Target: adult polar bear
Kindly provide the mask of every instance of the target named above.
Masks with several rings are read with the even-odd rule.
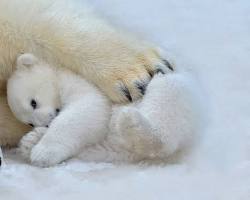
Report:
[[[125,35],[94,15],[91,11],[82,7],[78,9],[73,6],[74,0],[69,1],[65,0],[1,0],[0,3],[0,145],[15,145],[23,134],[28,131],[28,127],[21,124],[15,120],[7,106],[5,86],[7,80],[15,68],[15,61],[18,55],[24,52],[30,52],[45,60],[53,65],[69,68],[82,76],[97,86],[108,96],[115,102],[123,102],[136,99],[141,96],[142,90],[148,82],[155,71],[159,70],[166,65],[171,68],[167,62],[161,59],[157,51],[146,44]]]

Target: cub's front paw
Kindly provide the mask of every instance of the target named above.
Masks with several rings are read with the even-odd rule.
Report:
[[[47,128],[43,127],[38,127],[40,128],[36,128],[25,135],[22,138],[19,143],[19,146],[18,150],[21,154],[26,160],[29,160],[31,151],[33,147],[37,144],[46,132],[47,130]]]
[[[60,145],[55,144],[45,145],[39,143],[32,149],[30,157],[31,163],[36,166],[43,167],[50,167],[55,165],[58,164],[66,159],[63,149]]]
[[[160,73],[164,74],[170,72],[174,71],[173,65],[165,59],[163,59],[155,49],[149,49],[141,52],[136,52],[129,58],[124,58],[113,62],[117,63],[117,67],[110,68],[102,73],[103,78],[99,84],[99,87],[110,97],[112,101],[117,102],[131,102],[143,96],[146,90],[146,88],[151,79],[155,74]]]

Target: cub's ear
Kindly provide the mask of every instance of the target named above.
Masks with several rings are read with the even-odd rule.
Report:
[[[39,62],[38,58],[37,58],[32,54],[27,53],[20,55],[17,59],[17,68],[22,66],[29,67],[30,67],[38,63]]]

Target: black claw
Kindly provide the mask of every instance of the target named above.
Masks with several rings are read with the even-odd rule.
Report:
[[[2,158],[0,156],[0,167],[2,164]]]
[[[151,78],[154,76],[154,72],[150,70],[147,70],[147,71]],[[147,69],[147,67],[145,65],[144,67]]]
[[[136,82],[136,84],[135,82],[136,86],[140,91],[143,96],[145,93],[147,84],[143,82]]]
[[[123,93],[127,98],[130,102],[132,102],[132,98],[130,93],[127,87],[126,86],[122,86],[124,87],[121,87],[121,89]]]
[[[149,74],[152,79],[153,76],[153,72],[152,71],[148,71]]]
[[[167,67],[172,71],[174,71],[174,69],[170,63],[165,59],[162,60]]]
[[[157,75],[159,73],[165,74],[165,73],[162,69],[159,68],[157,69],[156,70]]]

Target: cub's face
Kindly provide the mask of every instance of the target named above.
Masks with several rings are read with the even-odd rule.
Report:
[[[37,58],[30,54],[24,54],[17,58],[17,70],[13,74],[8,81],[7,89],[8,103],[12,111],[16,118],[23,122],[32,126],[48,126],[58,113],[61,106],[60,103],[60,98],[56,78],[57,80],[56,74],[54,69],[46,64],[39,62]]]

